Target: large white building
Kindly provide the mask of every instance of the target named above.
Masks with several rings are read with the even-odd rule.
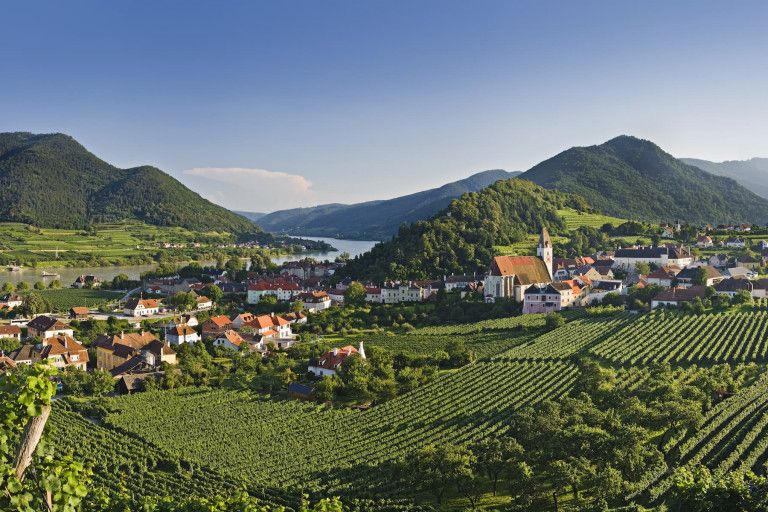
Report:
[[[661,246],[657,247],[643,247],[619,249],[615,252],[613,267],[622,270],[629,271],[633,271],[638,263],[645,263],[658,266],[676,265],[680,268],[684,268],[693,263],[694,259],[689,249],[683,246]]]

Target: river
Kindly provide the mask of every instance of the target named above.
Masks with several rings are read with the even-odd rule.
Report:
[[[110,281],[119,274],[125,274],[131,279],[138,279],[141,274],[154,269],[156,265],[143,265],[95,267],[66,267],[53,269],[39,268],[23,268],[17,271],[9,271],[4,267],[0,268],[0,284],[9,281],[15,283],[26,282],[31,285],[38,281],[43,281],[46,285],[57,278],[63,287],[69,287],[79,275],[93,275],[104,281]],[[374,241],[359,241],[317,237],[300,237],[313,240],[324,241],[333,246],[337,250],[327,252],[311,251],[297,254],[277,256],[272,258],[273,263],[280,264],[309,257],[321,260],[332,260],[345,251],[354,257],[368,251],[378,242]],[[55,272],[59,277],[42,277],[43,271]]]

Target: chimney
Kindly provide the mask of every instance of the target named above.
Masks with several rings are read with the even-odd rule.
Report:
[[[121,330],[120,339],[123,340],[124,338],[124,331]]]
[[[362,359],[366,359],[366,356],[364,348],[363,342],[362,339],[359,343],[358,352],[359,354]]]

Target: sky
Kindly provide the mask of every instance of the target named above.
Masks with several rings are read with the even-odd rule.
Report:
[[[0,131],[63,132],[73,136],[96,155],[121,168],[149,164],[166,171],[208,199],[232,209],[260,212],[332,202],[348,203],[393,197],[440,185],[486,169],[525,170],[571,146],[598,144],[622,133],[650,139],[674,155],[720,161],[768,155],[768,29],[768,2],[730,1],[465,1],[395,0],[334,1],[53,1],[17,0],[0,4]]]

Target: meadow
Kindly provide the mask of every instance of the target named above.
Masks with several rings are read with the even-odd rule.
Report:
[[[106,290],[89,289],[62,288],[58,289],[34,290],[33,293],[40,295],[50,302],[54,311],[65,312],[73,307],[80,306],[95,308],[107,303],[121,298],[125,293]]]

